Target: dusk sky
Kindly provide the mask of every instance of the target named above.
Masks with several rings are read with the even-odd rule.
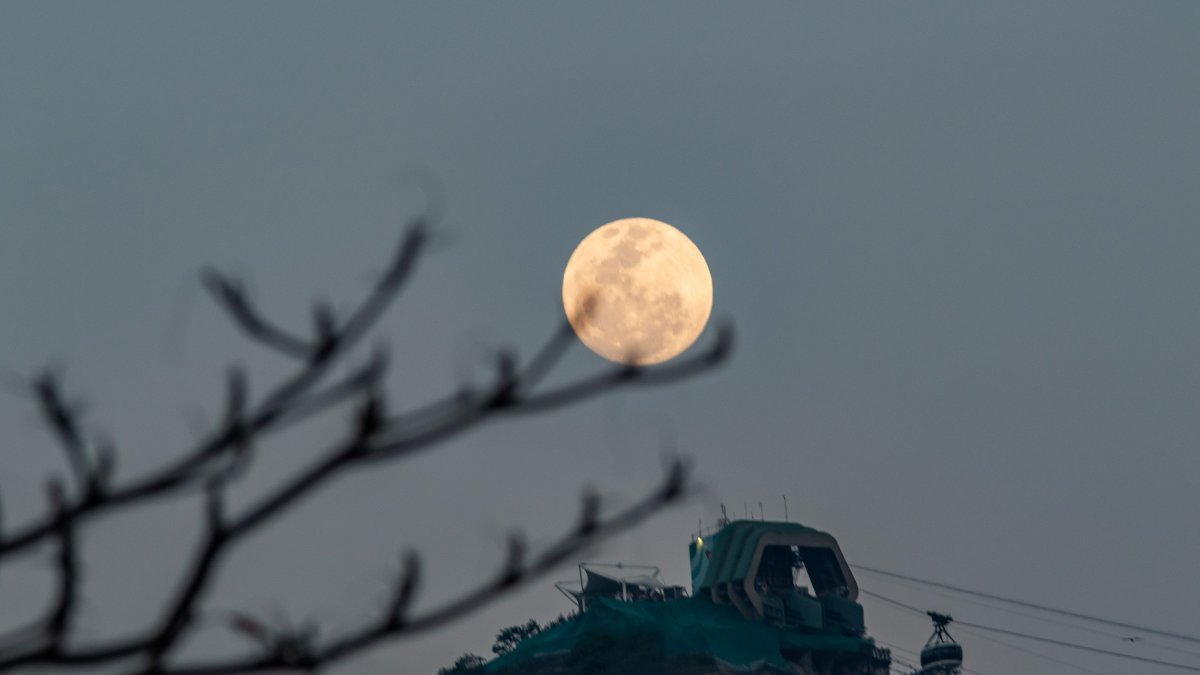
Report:
[[[413,282],[381,325],[395,362],[387,385],[395,407],[414,406],[489,375],[487,353],[506,345],[527,356],[562,322],[561,275],[572,250],[591,230],[619,217],[646,216],[676,225],[703,251],[713,278],[715,316],[735,323],[738,347],[724,368],[669,387],[616,392],[551,415],[495,421],[415,459],[352,471],[231,556],[206,607],[347,627],[378,610],[399,550],[418,548],[429,572],[419,604],[431,607],[491,575],[502,563],[505,533],[519,527],[536,545],[573,526],[584,487],[595,486],[616,509],[655,487],[669,447],[693,458],[703,493],[589,554],[589,559],[660,565],[668,583],[688,584],[687,540],[698,524],[764,504],[767,519],[784,516],[836,535],[849,561],[1180,633],[1200,635],[1200,162],[1200,3],[1190,2],[675,2],[531,3],[81,3],[0,3],[0,367],[26,376],[54,364],[88,403],[88,422],[118,440],[121,480],[171,459],[220,417],[226,366],[245,364],[259,393],[288,363],[244,338],[201,290],[197,272],[209,264],[244,276],[265,310],[302,330],[314,296],[345,309],[365,292],[424,201],[409,176],[434,174],[446,187],[446,223]],[[81,639],[119,635],[150,623],[197,538],[198,500],[102,519],[86,538]],[[576,575],[570,567],[436,634],[389,643],[333,673],[431,674],[465,651],[486,654],[498,628],[571,608],[550,582]],[[0,521],[6,529],[42,513],[44,479],[66,468],[28,400],[0,389]],[[969,621],[1197,665],[1200,645],[1152,638],[1132,647],[1114,627],[1090,634],[860,574],[861,587]],[[1062,664],[953,629],[972,669],[985,674],[1177,673],[1009,637],[999,639]],[[311,460],[345,429],[345,415],[290,431],[263,447],[234,504]],[[0,633],[39,611],[52,587],[45,549],[0,573]],[[868,633],[890,644],[919,651],[930,623],[865,597]],[[216,622],[185,653],[219,652],[241,644]],[[564,379],[606,366],[580,344],[560,367]]]

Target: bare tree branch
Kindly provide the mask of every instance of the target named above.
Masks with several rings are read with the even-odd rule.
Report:
[[[483,388],[468,388],[405,413],[390,413],[381,389],[389,360],[379,348],[364,365],[328,383],[333,364],[348,358],[411,276],[429,237],[426,220],[418,220],[406,233],[385,272],[354,311],[341,322],[324,303],[314,304],[312,337],[302,338],[279,327],[254,308],[241,284],[215,272],[205,272],[203,282],[241,330],[253,340],[301,362],[296,371],[253,401],[244,370],[232,368],[227,379],[224,417],[208,435],[172,463],[119,486],[110,485],[115,453],[110,442],[96,442],[95,461],[90,460],[76,409],[66,403],[59,380],[47,372],[33,382],[38,409],[66,453],[81,490],[73,500],[58,482],[52,483],[50,512],[43,519],[0,538],[0,565],[31,546],[56,541],[58,591],[46,617],[0,640],[0,672],[36,665],[87,668],[138,661],[137,673],[185,673],[312,669],[366,649],[380,641],[436,628],[468,613],[555,567],[604,536],[638,522],[685,494],[687,467],[676,461],[660,488],[630,509],[604,520],[595,492],[584,493],[579,524],[550,547],[531,558],[522,537],[513,534],[503,566],[491,582],[442,607],[417,616],[410,613],[421,581],[419,556],[407,554],[386,608],[376,621],[333,640],[318,642],[316,626],[272,632],[248,614],[233,612],[229,627],[258,644],[261,653],[249,659],[176,666],[170,654],[197,627],[204,599],[225,559],[254,533],[351,468],[401,459],[502,415],[548,412],[624,386],[660,385],[685,379],[722,363],[732,346],[732,327],[720,326],[710,347],[664,367],[613,366],[591,376],[543,390],[538,389],[575,340],[565,321],[524,366],[511,351],[497,354],[495,381]],[[78,646],[68,639],[81,590],[76,533],[94,515],[190,493],[204,489],[204,529],[194,553],[156,623],[139,633]],[[311,464],[235,513],[227,513],[223,493],[243,475],[258,443],[282,429],[355,401],[347,434]]]
[[[385,640],[406,637],[439,628],[477,610],[529,582],[541,577],[585,551],[606,536],[630,528],[686,494],[688,469],[680,460],[672,464],[659,488],[636,504],[606,520],[592,520],[593,497],[585,495],[580,526],[569,532],[526,563],[523,539],[516,535],[510,537],[506,562],[492,580],[444,605],[410,618],[392,602],[375,620],[323,645],[311,645],[304,659],[289,661],[275,652],[238,659],[179,665],[145,671],[159,675],[215,675],[235,673],[312,670],[364,651]],[[406,571],[400,575],[400,587],[416,583],[406,565]]]
[[[12,632],[0,639],[0,649],[7,644],[14,644],[27,650],[31,645],[50,653],[61,652],[67,639],[78,598],[78,588],[80,581],[77,550],[73,525],[65,510],[65,488],[58,479],[52,478],[47,482],[46,493],[51,512],[55,514],[55,535],[57,546],[55,558],[55,596],[44,618]]]
[[[245,432],[257,434],[278,430],[278,422],[293,411],[293,404],[305,398],[326,372],[331,362],[353,348],[410,276],[427,239],[427,224],[419,219],[409,230],[383,276],[338,334],[326,338],[324,344],[314,346],[305,354],[306,364],[294,375],[277,386],[247,418]],[[172,464],[125,486],[110,490],[102,499],[96,498],[74,503],[68,507],[69,516],[80,519],[194,486],[204,466],[236,443],[241,436],[227,425],[218,429]],[[292,356],[296,353],[270,339],[263,340],[261,326],[265,321],[251,307],[237,284],[222,289],[218,297],[237,325],[251,337]],[[0,540],[0,557],[18,552],[47,539],[54,532],[54,517],[50,515],[40,522],[22,527]],[[333,387],[305,401],[305,414],[311,416],[343,401],[358,392],[354,386]],[[59,409],[42,405],[41,410],[53,429],[60,429],[61,419],[48,413]],[[361,380],[352,377],[347,384],[352,385]]]
[[[55,649],[61,650],[67,638],[74,610],[77,604],[79,579],[78,562],[73,525],[69,517],[65,515],[65,496],[61,484],[52,480],[48,486],[48,498],[57,517],[56,536],[58,540],[58,552],[56,560],[58,583],[58,594],[52,610],[46,622],[51,641]]]
[[[245,333],[252,338],[281,353],[306,361],[315,350],[308,340],[298,337],[271,323],[255,309],[242,282],[211,268],[201,272],[201,284],[227,312]]]
[[[90,482],[91,469],[77,411],[74,406],[67,403],[61,389],[58,375],[47,368],[31,382],[31,388],[43,419],[53,432],[64,452],[81,492],[87,489]]]

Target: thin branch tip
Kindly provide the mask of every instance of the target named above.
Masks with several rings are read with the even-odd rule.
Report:
[[[637,524],[690,492],[690,462],[671,454],[661,484],[629,507],[606,516],[600,494],[590,485],[581,492],[577,521],[546,547],[533,550],[520,530],[508,534],[497,574],[440,607],[418,612],[414,602],[424,580],[422,560],[415,551],[406,551],[392,580],[386,611],[346,635],[319,641],[316,625],[277,629],[247,613],[232,613],[223,621],[229,629],[260,646],[256,653],[209,660],[175,655],[205,623],[206,603],[226,558],[254,534],[356,464],[407,458],[497,418],[557,410],[626,386],[658,386],[689,378],[726,359],[734,341],[731,322],[717,322],[711,348],[658,367],[615,364],[566,382],[546,382],[576,340],[569,321],[557,321],[549,339],[525,362],[510,348],[495,353],[493,383],[467,387],[402,414],[389,409],[384,387],[391,356],[385,342],[378,341],[360,366],[354,350],[379,327],[380,317],[403,288],[431,241],[442,236],[440,192],[425,213],[409,222],[385,270],[351,312],[336,315],[328,302],[313,302],[310,329],[293,332],[273,323],[255,306],[243,281],[209,266],[199,271],[200,282],[238,330],[251,340],[292,359],[292,374],[254,393],[244,366],[229,367],[224,388],[224,417],[173,462],[114,484],[115,445],[85,429],[82,407],[64,395],[61,376],[49,368],[26,384],[42,416],[66,451],[84,490],[68,492],[68,481],[56,476],[46,483],[49,513],[0,537],[0,561],[40,543],[57,544],[58,592],[47,614],[39,615],[30,628],[31,637],[13,649],[0,648],[0,673],[44,667],[85,670],[138,662],[143,675],[185,675],[278,671],[313,671],[394,637],[428,631],[472,613],[590,549],[600,540]],[[81,596],[78,548],[91,517],[132,505],[146,505],[170,498],[195,497],[202,492],[197,515],[206,529],[176,588],[164,599],[160,620],[134,633],[81,646],[67,639]],[[226,497],[251,461],[251,449],[283,429],[324,414],[343,415],[345,435],[305,468],[240,505]]]
[[[393,625],[399,625],[404,621],[408,611],[414,600],[421,580],[421,563],[419,555],[415,551],[409,550],[402,558],[400,571],[389,609],[389,622]]]
[[[600,522],[601,504],[601,496],[593,487],[587,487],[581,497],[581,507],[579,521],[576,531],[580,536],[588,536],[595,532]]]

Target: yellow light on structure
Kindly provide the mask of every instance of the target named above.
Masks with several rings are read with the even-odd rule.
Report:
[[[696,544],[697,544],[697,548],[702,548],[704,543],[702,537],[697,537]]]
[[[572,328],[585,345],[604,358],[621,363],[641,366],[659,363],[675,357],[692,345],[704,328],[711,313],[713,298],[712,279],[703,255],[689,238],[671,225],[648,218],[627,218],[608,223],[589,234],[576,248],[565,267],[562,293],[564,309]]]

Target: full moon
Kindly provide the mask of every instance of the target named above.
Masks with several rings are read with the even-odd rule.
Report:
[[[703,255],[690,239],[671,225],[648,218],[628,218],[611,222],[593,231],[575,249],[566,266],[563,283],[563,306],[570,324],[581,341],[594,352],[611,361],[639,366],[659,363],[677,356],[694,343],[706,325],[711,312],[713,296],[712,279]]]

